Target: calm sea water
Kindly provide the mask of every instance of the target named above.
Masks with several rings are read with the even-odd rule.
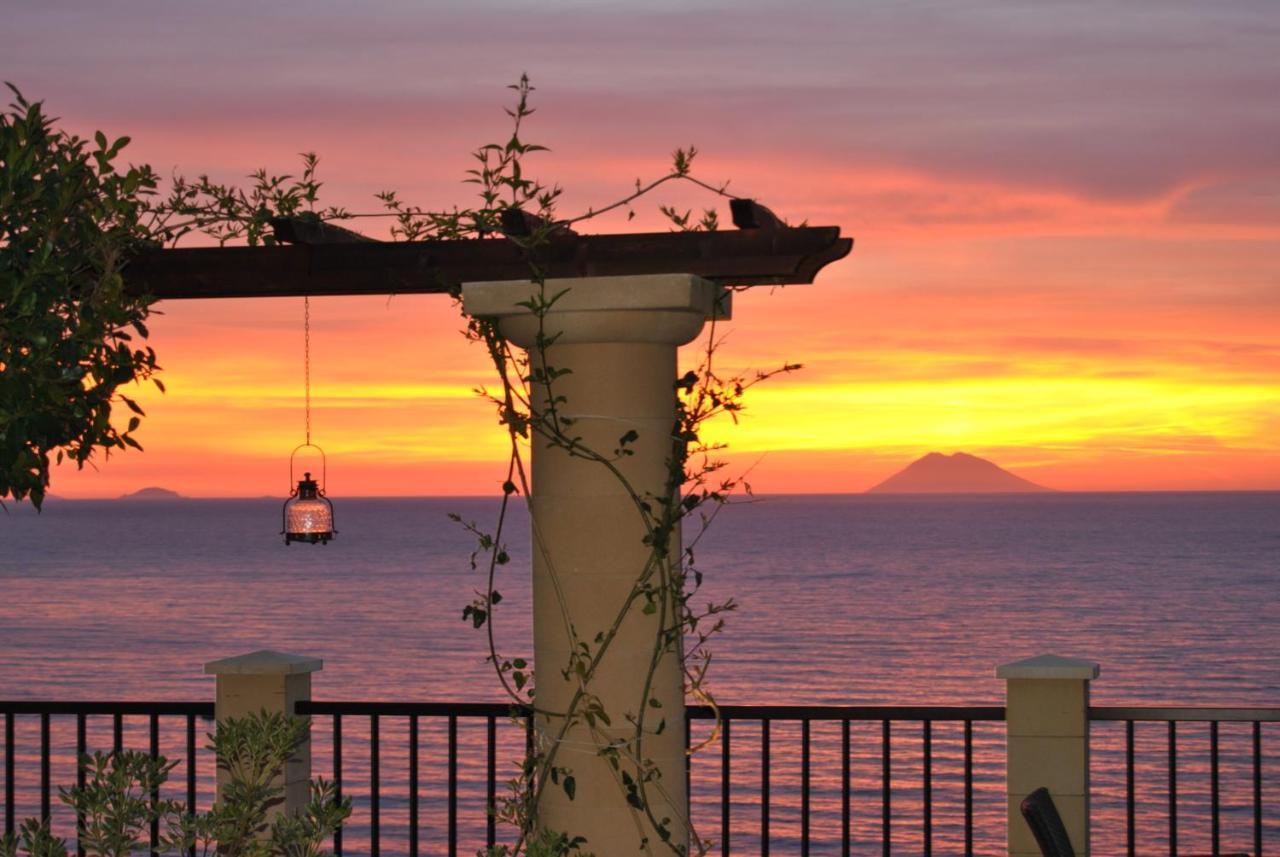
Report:
[[[742,605],[715,646],[711,685],[725,703],[1002,704],[1003,687],[993,672],[1003,662],[1046,652],[1098,660],[1103,673],[1093,686],[1095,704],[1280,705],[1280,494],[1062,494],[1019,497],[768,497],[727,508],[697,548],[707,598],[733,597]],[[339,499],[337,540],[329,546],[285,546],[278,541],[279,502],[267,500],[116,502],[51,500],[39,517],[23,506],[0,515],[0,699],[211,698],[212,684],[199,670],[205,660],[270,647],[324,658],[314,695],[331,699],[498,700],[483,658],[483,640],[460,616],[481,580],[466,564],[472,541],[445,514],[453,510],[487,525],[496,505],[487,499]],[[734,854],[758,852],[758,729],[745,724],[734,735]],[[510,654],[528,654],[527,521],[513,521],[499,632]],[[1001,730],[978,727],[980,847],[995,852],[1003,840]],[[879,723],[854,733],[855,839],[871,842],[879,833]],[[774,853],[792,853],[798,811],[787,795],[798,783],[798,728],[774,727]],[[911,853],[919,811],[919,727],[902,726],[894,751],[895,813],[903,853]],[[1101,727],[1094,759],[1099,843],[1113,843],[1122,800],[1116,780],[1119,736]],[[1188,805],[1179,827],[1194,844],[1205,826],[1194,818],[1207,793],[1202,771],[1207,738],[1189,727],[1180,734],[1179,799]],[[815,725],[815,833],[839,828],[838,786],[829,779],[839,735]],[[1139,750],[1152,755],[1138,799],[1153,842],[1162,842],[1165,734],[1139,730]],[[1248,764],[1231,729],[1224,728],[1224,806],[1242,836],[1251,824],[1244,792]],[[394,797],[404,740],[390,723],[384,729],[384,832],[394,832],[405,802]],[[693,765],[699,812],[718,827],[718,753]],[[934,762],[944,789],[957,786],[960,738],[941,724],[935,730]],[[961,820],[935,794],[936,852],[947,853]],[[358,780],[361,734],[357,727],[349,737],[343,776]],[[424,785],[424,818],[442,797],[437,783]],[[1269,763],[1267,800],[1280,802],[1274,762]],[[1280,822],[1271,814],[1266,837],[1280,845]],[[467,791],[462,806],[473,810],[482,797]],[[440,737],[424,726],[424,743]],[[347,846],[359,850],[357,828]]]

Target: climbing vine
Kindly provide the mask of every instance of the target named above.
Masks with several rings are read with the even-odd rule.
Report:
[[[679,658],[686,697],[715,705],[705,681],[712,657],[708,644],[736,603],[732,601],[697,603],[703,578],[694,553],[700,538],[732,493],[747,484],[724,473],[721,445],[705,440],[706,423],[721,415],[736,419],[748,389],[774,375],[800,368],[789,364],[769,372],[723,376],[714,361],[719,342],[713,316],[699,365],[675,382],[676,406],[663,487],[656,495],[631,484],[620,465],[640,438],[634,429],[620,435],[613,449],[592,449],[577,432],[559,383],[569,370],[553,364],[555,333],[548,333],[548,316],[565,293],[552,291],[537,263],[537,248],[573,223],[628,206],[667,181],[687,180],[723,196],[726,189],[695,180],[690,172],[696,149],[677,150],[670,173],[647,185],[637,180],[634,193],[615,203],[576,217],[556,218],[558,192],[528,178],[521,157],[542,148],[520,140],[521,121],[529,115],[527,81],[521,81],[512,115],[515,126],[508,144],[485,146],[475,154],[481,166],[472,172],[488,212],[537,208],[528,236],[513,238],[529,251],[534,289],[526,307],[538,322],[534,345],[526,354],[512,348],[492,319],[469,317],[467,336],[484,347],[496,370],[499,386],[485,393],[509,434],[509,459],[496,526],[492,532],[454,516],[478,541],[470,563],[486,572],[485,586],[463,610],[463,618],[487,632],[489,657],[507,695],[527,711],[558,718],[558,728],[533,746],[497,813],[520,832],[515,846],[496,848],[495,855],[517,853],[524,846],[563,855],[590,845],[566,832],[540,829],[537,812],[541,795],[548,788],[561,787],[572,800],[577,787],[573,770],[559,762],[561,744],[574,726],[585,726],[596,740],[596,752],[608,762],[627,803],[646,820],[638,829],[637,848],[652,854],[655,845],[677,855],[707,853],[711,843],[698,835],[689,818],[676,820],[656,815],[654,795],[663,793],[660,770],[645,754],[645,740],[668,727],[652,689],[657,667],[666,656]],[[510,561],[502,533],[513,495],[530,495],[524,453],[526,443],[538,443],[607,470],[629,497],[643,528],[647,557],[611,624],[592,638],[581,637],[570,618],[558,585],[554,585],[571,643],[567,663],[540,666],[576,683],[567,711],[548,711],[538,705],[533,675],[525,658],[505,656],[494,635],[494,613],[502,599],[496,583],[499,569]],[[626,741],[610,737],[603,730],[620,712],[607,712],[591,683],[629,613],[637,610],[656,619],[643,692],[624,716],[632,731]],[[691,214],[662,205],[661,212],[679,229],[716,229],[716,210],[708,208],[696,222]],[[409,214],[400,222],[404,234],[414,234],[419,221]],[[673,821],[690,831],[689,845],[672,835]],[[695,523],[687,544],[679,541],[683,523]]]

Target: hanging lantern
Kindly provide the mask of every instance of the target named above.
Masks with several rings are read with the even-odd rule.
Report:
[[[303,479],[299,480],[289,499],[285,501],[283,509],[283,533],[286,545],[294,541],[326,544],[335,534],[333,505],[317,482],[311,478],[311,472],[305,472]]]
[[[294,449],[290,457],[290,486],[294,480],[294,461],[298,451],[305,448],[315,449],[321,454],[322,472],[321,484],[314,480],[310,471],[306,472],[284,504],[282,512],[283,524],[282,534],[287,545],[295,541],[326,544],[335,534],[333,505],[325,495],[323,483],[327,481],[327,460],[322,449],[311,443],[310,388],[310,323],[309,298],[304,298],[304,366],[305,388],[305,442]]]

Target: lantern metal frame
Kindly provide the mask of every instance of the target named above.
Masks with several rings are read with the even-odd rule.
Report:
[[[290,468],[289,485],[294,486],[294,461],[298,451],[305,448],[313,448],[320,453],[322,461],[322,476],[318,483],[310,479],[310,471],[306,471],[304,480],[299,480],[284,503],[282,509],[282,532],[286,545],[295,541],[313,544],[318,543],[325,544],[337,534],[336,519],[333,505],[325,493],[324,487],[327,483],[327,457],[322,448],[308,441],[295,447],[290,456]],[[330,530],[312,533],[293,533],[289,531],[288,514],[290,504],[299,497],[304,484],[309,481],[317,485],[315,499],[322,501],[328,507],[330,522]]]

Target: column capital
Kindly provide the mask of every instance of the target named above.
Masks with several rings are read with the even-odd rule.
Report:
[[[545,284],[545,296],[556,301],[543,318],[544,335],[557,337],[556,344],[645,342],[678,345],[694,340],[706,320],[715,317],[728,318],[731,295],[719,284],[690,274],[655,274],[649,275],[548,279]],[[503,335],[525,349],[534,346],[538,329],[537,317],[525,304],[538,294],[538,285],[531,280],[463,283],[462,289],[463,310],[471,316],[498,318]]]

